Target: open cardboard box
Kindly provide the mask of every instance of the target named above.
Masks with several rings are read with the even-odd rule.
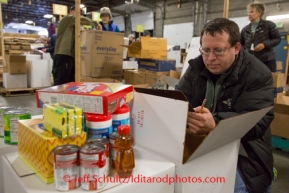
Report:
[[[285,92],[281,93],[277,93],[276,99],[276,103],[274,105],[274,116],[275,116],[270,126],[271,126],[271,130],[272,134],[273,135],[286,138],[289,139],[289,124],[288,120],[289,116],[289,92]]]
[[[128,48],[128,57],[142,58],[145,59],[166,59],[167,57],[167,40],[164,38],[155,38],[145,37],[141,37],[140,41],[138,42],[133,42],[130,46],[124,45],[121,46],[126,47]]]
[[[247,133],[272,107],[241,115],[221,121],[213,131],[207,135],[195,135],[186,129],[187,123],[187,114],[192,108],[183,93],[178,91],[164,90],[156,90],[141,88],[135,88],[134,99],[131,109],[131,121],[132,133],[135,139],[135,144],[142,147],[163,157],[176,164],[176,174],[180,177],[202,178],[203,180],[207,177],[225,177],[225,183],[188,183],[175,183],[175,192],[212,192],[216,193],[233,192],[240,144],[239,139]]]

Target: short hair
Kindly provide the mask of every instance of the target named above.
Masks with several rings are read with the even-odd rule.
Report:
[[[228,33],[229,35],[229,40],[228,40],[231,46],[235,45],[236,44],[240,41],[240,31],[238,26],[234,21],[224,18],[217,18],[215,19],[214,19],[205,24],[202,30],[200,39],[200,43],[202,46],[202,38],[204,34],[208,34],[212,36],[214,36],[218,33],[221,34],[224,32]]]
[[[251,8],[256,8],[256,9],[260,14],[261,12],[261,18],[265,12],[265,8],[266,10],[265,6],[266,5],[262,3],[257,1],[255,1],[247,5],[247,10],[249,10]]]

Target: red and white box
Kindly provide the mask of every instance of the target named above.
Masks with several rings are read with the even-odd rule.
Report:
[[[66,103],[82,108],[84,112],[99,114],[105,115],[109,113],[112,113],[124,105],[127,104],[133,100],[133,87],[130,85],[125,85],[121,83],[111,83],[89,82],[71,82],[66,84],[55,86],[39,90],[36,91],[37,107],[42,108],[44,104],[57,103]]]

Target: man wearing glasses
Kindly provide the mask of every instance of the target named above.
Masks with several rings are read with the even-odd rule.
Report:
[[[202,31],[200,42],[201,46],[200,51],[201,55],[196,58],[189,61],[189,66],[176,88],[184,93],[194,108],[195,112],[189,112],[187,122],[189,129],[196,134],[207,134],[215,128],[217,123],[221,120],[249,112],[273,106],[274,95],[272,75],[269,69],[259,60],[252,55],[241,48],[239,27],[236,23],[224,18],[218,18],[206,23]],[[236,175],[235,188],[234,193],[270,193],[273,176],[273,159],[271,149],[271,134],[269,126],[274,117],[273,110],[271,110],[240,140],[248,156],[239,155]],[[200,114],[201,105],[204,99],[206,99],[205,106]]]

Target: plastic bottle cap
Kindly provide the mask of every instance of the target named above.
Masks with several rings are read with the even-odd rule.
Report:
[[[122,107],[115,111],[113,114],[121,114],[128,113],[130,110],[128,106],[126,105]]]
[[[86,113],[85,116],[86,120],[90,122],[100,122],[107,121],[112,119],[112,115],[111,114],[105,115],[101,115],[89,113]]]
[[[125,134],[130,134],[130,126],[128,125],[122,125],[118,126],[118,132],[120,135]]]

